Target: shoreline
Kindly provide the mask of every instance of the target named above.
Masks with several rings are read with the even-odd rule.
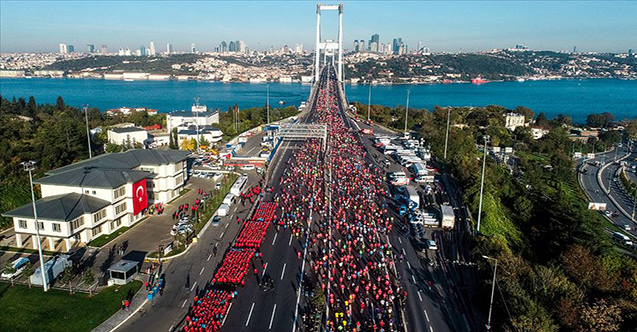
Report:
[[[306,85],[312,85],[312,82],[301,82],[297,80],[289,82],[269,81],[252,82],[248,81],[233,81],[209,80],[192,78],[184,79],[171,78],[167,79],[112,79],[92,77],[61,77],[31,76],[24,76],[20,77],[0,77],[0,80],[36,79],[67,80],[87,80],[98,81],[121,82],[193,82],[233,84],[238,83],[251,85],[268,84],[295,85],[295,84]],[[371,83],[372,86],[388,86],[395,85],[399,86],[406,85],[442,85],[465,84],[482,85],[494,83],[518,83],[535,82],[558,81],[570,81],[605,80],[628,81],[637,81],[637,77],[633,78],[591,77],[548,77],[544,78],[522,77],[510,80],[498,80],[486,81],[482,83],[474,83],[470,81],[432,82],[383,82]],[[350,86],[360,85],[366,86],[371,84],[367,82],[347,82],[346,80],[345,85]]]

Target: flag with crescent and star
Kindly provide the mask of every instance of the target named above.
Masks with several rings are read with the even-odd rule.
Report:
[[[148,206],[148,197],[146,183],[146,179],[143,179],[133,184],[133,214],[136,215]]]

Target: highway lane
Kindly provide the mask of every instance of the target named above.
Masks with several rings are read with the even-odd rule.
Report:
[[[179,326],[185,315],[197,291],[203,289],[212,278],[216,267],[229,245],[229,241],[233,239],[239,230],[237,223],[233,221],[235,217],[245,218],[249,212],[250,206],[243,206],[238,205],[232,218],[227,218],[218,226],[210,226],[195,245],[184,255],[164,263],[164,269],[166,284],[163,295],[146,304],[140,311],[120,327],[117,331],[171,331]],[[248,186],[256,185],[259,181],[255,173],[250,173]],[[185,285],[188,278],[190,282],[191,290],[186,292]],[[216,243],[218,247],[218,254],[213,256],[213,248]],[[140,291],[145,292],[144,288]]]

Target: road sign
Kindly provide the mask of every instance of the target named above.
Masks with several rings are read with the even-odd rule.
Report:
[[[588,209],[592,210],[605,211],[607,207],[607,203],[590,202],[588,208]]]

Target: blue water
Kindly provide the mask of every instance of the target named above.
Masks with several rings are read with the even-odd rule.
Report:
[[[637,117],[637,81],[627,81],[608,79],[583,80],[500,82],[480,85],[466,84],[431,85],[392,85],[372,87],[372,103],[388,106],[404,105],[406,98],[406,90],[410,89],[410,107],[431,109],[435,105],[448,106],[483,106],[492,104],[512,108],[520,105],[528,107],[536,113],[543,112],[550,118],[560,113],[572,116],[574,121],[583,122],[587,114],[609,111],[618,119]],[[0,79],[0,94],[5,98],[34,96],[38,103],[55,103],[56,96],[62,96],[67,104],[79,107],[85,103],[102,110],[125,106],[154,108],[161,112],[188,109],[196,96],[210,108],[225,110],[236,103],[241,108],[266,105],[266,84],[232,83],[185,81],[136,81],[132,82],[88,79],[67,79],[23,78],[19,79]],[[273,108],[282,101],[287,105],[297,105],[308,97],[310,86],[299,84],[270,83],[270,101]],[[349,101],[368,102],[368,85],[347,85],[346,90]]]

